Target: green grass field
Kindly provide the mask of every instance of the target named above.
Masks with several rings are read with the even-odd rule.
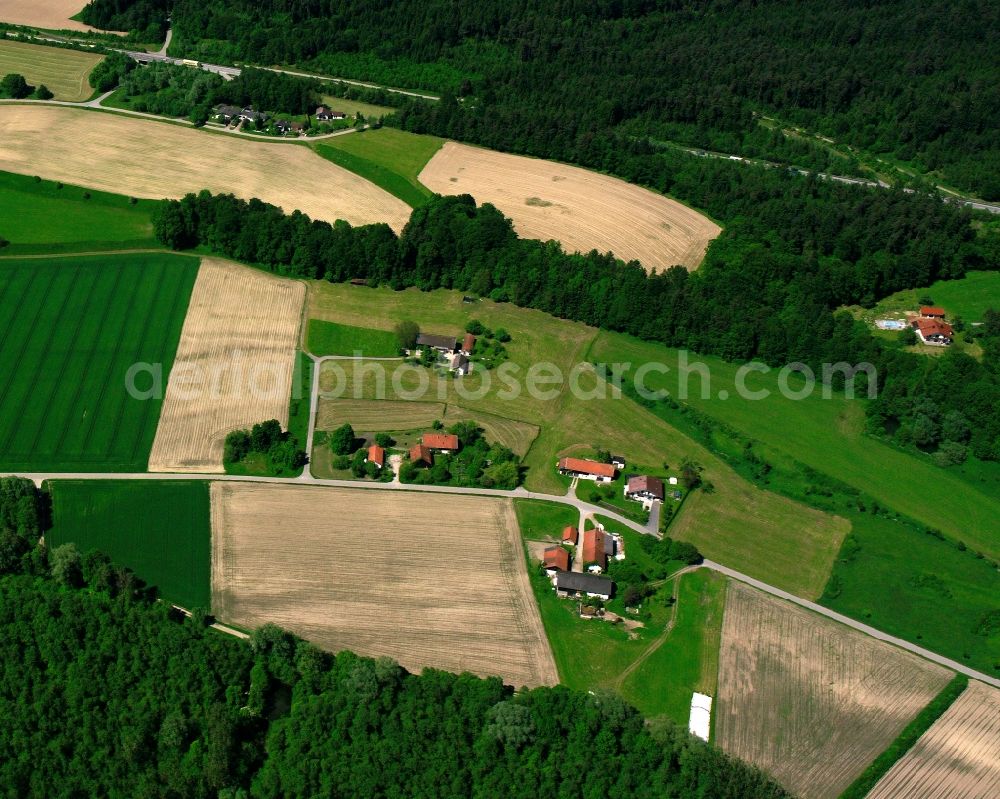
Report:
[[[946,655],[988,674],[1000,675],[1000,624],[977,632],[987,612],[1000,613],[1000,572],[971,552],[922,532],[909,522],[868,514],[853,514],[852,530],[834,567],[832,579],[821,601],[825,605],[892,634]]]
[[[561,539],[562,530],[569,525],[577,527],[579,520],[579,515],[575,509],[567,505],[539,500],[530,500],[516,499],[514,504],[520,530],[523,538],[527,540],[544,540],[548,538]]]
[[[352,356],[359,354],[368,357],[395,357],[400,355],[400,343],[394,332],[340,324],[311,318],[308,323],[307,342],[308,350],[315,356],[342,355]]]
[[[314,282],[310,287],[309,317],[390,331],[399,320],[412,319],[430,333],[460,331],[474,317],[493,329],[504,327],[513,335],[507,346],[510,367],[517,367],[522,390],[514,396],[500,393],[505,384],[491,373],[476,371],[458,381],[424,372],[428,382],[425,395],[408,394],[419,385],[421,371],[407,366],[397,385],[407,396],[396,394],[391,374],[385,375],[384,392],[370,373],[356,386],[349,368],[341,387],[351,399],[404,399],[441,402],[462,407],[473,418],[487,414],[537,426],[539,433],[524,459],[527,489],[544,493],[565,494],[570,482],[556,473],[557,458],[604,448],[624,455],[632,463],[679,465],[687,456],[702,465],[715,490],[701,497],[697,511],[683,510],[684,536],[709,557],[783,588],[814,599],[822,593],[834,558],[849,527],[848,522],[752,485],[694,439],[626,397],[618,398],[590,373],[587,363],[598,330],[539,312],[484,300],[469,305],[458,292],[374,289]],[[532,364],[549,361],[561,371],[565,382],[549,397],[528,391],[523,380]],[[332,365],[328,362],[321,373],[320,384],[325,392],[338,384]],[[567,389],[574,368],[579,373],[579,398]],[[490,390],[480,393],[486,379],[492,381]]]
[[[375,105],[359,101],[347,99],[329,95],[323,95],[321,99],[324,105],[336,111],[343,112],[351,116],[361,113],[368,120],[392,114],[396,110],[391,107]]]
[[[310,410],[311,388],[314,364],[310,357],[301,351],[296,355],[296,366],[293,375],[292,389],[289,404],[289,419],[288,430],[299,442],[301,447],[305,447],[308,431]]]
[[[769,460],[792,459],[875,498],[878,502],[966,542],[970,546],[1000,558],[1000,471],[995,464],[970,463],[959,469],[941,469],[928,458],[908,453],[865,435],[863,404],[837,396],[824,400],[817,391],[811,398],[795,401],[780,396],[776,373],[751,373],[746,381],[749,389],[767,389],[772,395],[759,401],[740,400],[734,385],[738,366],[719,359],[692,355],[691,360],[707,364],[711,377],[709,397],[702,398],[699,378],[691,378],[686,404],[737,429],[761,444],[760,453]],[[590,358],[604,362],[661,363],[671,370],[666,374],[647,374],[646,383],[650,388],[664,388],[677,397],[678,351],[619,334],[602,332],[591,349]],[[728,400],[718,397],[721,391],[728,392]]]
[[[0,75],[18,73],[24,76],[28,84],[35,86],[44,85],[53,93],[54,99],[73,102],[86,100],[95,92],[87,78],[92,69],[103,59],[102,55],[60,48],[0,39]]]
[[[68,185],[58,188],[58,183],[0,171],[0,237],[10,241],[9,245],[0,249],[0,256],[41,253],[102,251],[122,249],[163,249],[153,236],[151,217],[154,201],[140,200],[132,205],[126,197]]]
[[[108,554],[114,562],[127,566],[149,584],[157,586],[163,598],[187,608],[210,608],[211,548],[209,485],[206,481],[69,480],[52,482],[53,527],[46,535],[46,542],[51,548],[72,541],[82,553],[96,549]]]
[[[418,207],[432,196],[432,192],[421,184],[417,178],[425,165],[443,144],[443,138],[409,133],[392,128],[381,128],[330,138],[314,145],[317,152],[325,158],[369,180],[413,207]]]
[[[622,683],[621,692],[625,699],[641,709],[647,717],[664,716],[684,726],[689,720],[692,693],[696,691],[716,696],[721,635],[727,580],[705,568],[680,576],[677,591],[677,610],[674,626],[662,641]]]
[[[86,257],[78,256],[0,261],[0,457],[0,468],[11,471],[144,471],[163,401],[158,398],[136,399],[126,391],[127,372],[134,363],[162,364],[163,386],[169,374],[199,263],[195,258],[163,254]],[[149,373],[136,379],[136,389],[149,389]]]
[[[904,311],[916,311],[920,305],[920,298],[930,297],[936,305],[941,307],[946,311],[949,318],[960,317],[967,323],[980,321],[986,309],[992,308],[1000,311],[1000,272],[974,272],[960,279],[938,281],[928,287],[902,291],[884,298],[872,309],[859,310],[865,317],[873,320],[887,314],[897,314]]]

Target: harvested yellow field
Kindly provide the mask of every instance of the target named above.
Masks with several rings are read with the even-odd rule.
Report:
[[[994,799],[1000,795],[1000,690],[971,680],[966,690],[917,742],[911,750],[885,774],[866,799]]]
[[[529,583],[516,519],[511,500],[395,491],[226,482],[212,484],[212,611],[218,618],[249,627],[272,621],[334,652],[348,649],[367,656],[390,656],[412,671],[427,667],[500,676],[514,686],[552,685],[559,679]]]
[[[56,30],[90,31],[95,29],[69,18],[80,12],[87,0],[4,0],[0,5],[0,22]]]
[[[443,419],[446,404],[438,402],[413,402],[389,400],[337,399],[328,400],[320,399],[317,411],[316,430],[332,430],[348,422],[358,432],[376,432],[412,430],[431,426],[435,420]]]
[[[274,277],[254,269],[205,258],[198,273],[173,366],[166,387],[166,394],[149,461],[150,472],[223,472],[223,444],[228,432],[275,418],[287,427],[291,383],[305,291],[303,283]]]
[[[45,85],[54,95],[54,99],[69,101],[84,101],[94,92],[88,80],[91,70],[103,59],[103,55],[9,40],[0,40],[0,75],[15,73],[22,74],[31,86]]]
[[[177,198],[206,188],[215,193],[230,193],[245,199],[256,198],[282,207],[285,211],[300,210],[313,218],[332,222],[341,218],[355,225],[384,222],[401,231],[411,212],[406,204],[366,180],[323,159],[308,148],[290,143],[262,143],[174,124],[82,109],[47,106],[12,105],[0,107],[0,169],[143,198]]]
[[[660,271],[678,264],[694,270],[700,264],[709,243],[721,232],[720,227],[703,215],[674,200],[616,178],[556,162],[501,153],[447,141],[421,172],[418,180],[435,192],[448,195],[471,194],[479,203],[490,202],[512,219],[520,237],[560,241],[567,251],[610,251],[623,261],[638,260],[648,271]]]
[[[835,799],[897,736],[915,715],[940,692],[951,676],[947,670],[798,607],[736,582],[729,587],[723,623],[718,700],[714,708],[715,742],[727,752],[767,771],[788,789],[804,799]]]

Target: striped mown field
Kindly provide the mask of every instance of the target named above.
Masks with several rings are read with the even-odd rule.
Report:
[[[94,91],[88,80],[91,70],[103,59],[103,55],[9,40],[0,40],[0,75],[16,73],[23,75],[28,83],[34,86],[44,85],[54,94],[54,99],[68,101],[83,101],[88,99]]]
[[[162,405],[149,370],[138,376],[134,386],[141,391],[153,389],[148,399],[130,394],[126,387],[130,367],[141,362],[162,370],[163,381],[171,368],[198,268],[198,259],[166,254],[125,255],[0,261],[0,468],[10,471],[144,471]]]

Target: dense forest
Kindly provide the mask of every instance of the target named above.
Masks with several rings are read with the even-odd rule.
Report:
[[[246,642],[207,628],[210,619],[200,610],[188,619],[159,601],[138,577],[98,553],[78,553],[71,543],[49,551],[37,541],[47,522],[47,497],[26,480],[0,479],[0,765],[0,794],[5,796],[256,797],[546,797],[711,797],[715,799],[779,799],[787,794],[764,776],[670,725],[651,730],[636,711],[612,695],[593,696],[559,687],[516,692],[501,681],[429,670],[417,677],[388,659],[370,660],[345,652],[334,657],[271,625],[259,629]]]
[[[1000,199],[1000,90],[995,53],[1000,49],[1000,5],[982,0],[884,0],[862,4],[846,0],[629,0],[455,3],[445,0],[175,0],[173,53],[209,61],[298,64],[329,74],[452,93],[465,98],[462,137],[500,148],[562,158],[584,138],[635,135],[821,167],[824,159],[815,149],[760,129],[763,116],[808,127],[839,141],[924,170],[940,170],[947,182],[987,198]],[[88,21],[107,15],[130,0],[92,0]],[[154,0],[141,0],[133,9],[148,8],[148,23],[163,16]]]

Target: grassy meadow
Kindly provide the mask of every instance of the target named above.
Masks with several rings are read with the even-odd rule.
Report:
[[[11,242],[0,250],[2,256],[42,253],[101,251],[127,249],[162,249],[153,235],[151,216],[154,201],[140,200],[133,204],[126,197],[73,186],[16,174],[0,171],[0,237]]]
[[[355,100],[351,100],[330,95],[323,95],[321,99],[324,105],[333,110],[345,113],[349,116],[355,116],[359,113],[369,120],[392,114],[396,109],[386,106],[375,105]]]
[[[318,356],[340,355],[349,356],[360,354],[367,357],[395,357],[400,355],[400,342],[392,331],[376,330],[310,318],[307,333],[307,347],[312,354]]]
[[[916,311],[919,307],[921,298],[930,297],[934,304],[944,309],[951,320],[957,316],[967,323],[981,321],[984,312],[989,308],[1000,310],[1000,272],[973,271],[960,279],[938,281],[928,287],[897,292],[881,300],[874,308],[863,310],[864,318],[873,320],[884,315],[894,315],[906,311]]]
[[[144,471],[157,423],[163,398],[135,399],[126,392],[127,370],[135,363],[161,364],[164,389],[176,349],[198,267],[196,258],[163,254],[132,255],[12,260],[0,261],[0,324],[3,346],[0,350],[0,469],[11,471]],[[136,388],[149,389],[149,374],[136,378]]]
[[[320,385],[323,392],[339,388],[346,399],[437,402],[461,409],[485,425],[488,415],[533,425],[540,430],[523,459],[528,490],[565,495],[570,481],[556,474],[555,465],[560,456],[586,453],[599,446],[624,455],[632,463],[679,465],[687,457],[702,465],[714,491],[699,498],[698,511],[684,510],[684,536],[709,556],[768,582],[811,598],[820,595],[849,524],[845,520],[755,487],[692,438],[627,398],[615,398],[610,387],[602,383],[588,366],[588,352],[599,330],[539,312],[484,300],[468,305],[457,292],[375,289],[316,282],[310,286],[309,318],[389,330],[400,320],[411,319],[428,332],[447,334],[460,332],[473,317],[494,329],[502,327],[511,332],[508,366],[522,382],[532,364],[547,362],[560,369],[567,382],[534,396],[526,390],[502,392],[507,383],[493,372],[476,371],[458,380],[409,365],[378,375],[378,362],[326,363],[321,371]],[[578,378],[579,396],[566,389],[572,373]]]
[[[792,460],[869,495],[882,504],[940,530],[994,557],[1000,557],[1000,468],[995,464],[983,464],[973,461],[959,469],[941,469],[928,458],[906,452],[866,435],[863,404],[837,396],[822,400],[818,388],[813,397],[797,401],[784,398],[778,392],[777,374],[752,372],[746,380],[748,389],[767,389],[772,395],[760,401],[740,400],[734,384],[739,366],[716,358],[691,355],[691,360],[707,364],[711,377],[709,397],[702,397],[699,378],[691,379],[686,405],[730,426],[760,443],[760,453],[769,460]],[[666,375],[653,373],[646,376],[647,387],[667,390],[677,397],[679,351],[616,333],[600,332],[591,349],[590,359],[602,362],[629,362],[635,367],[644,363],[662,363],[671,369]],[[719,392],[728,392],[729,399],[720,399]]]
[[[88,77],[93,68],[104,59],[102,55],[5,39],[0,39],[0,75],[15,73],[23,75],[28,84],[34,86],[45,85],[53,94],[56,100],[76,102],[87,100],[95,91],[88,81]]]
[[[573,507],[567,505],[539,500],[516,499],[513,503],[522,537],[526,540],[545,540],[550,538],[561,540],[562,530],[567,526],[578,527],[579,515]]]
[[[417,176],[443,143],[443,139],[431,136],[414,134],[391,128],[378,128],[331,138],[312,145],[321,156],[369,180],[413,207],[418,207],[431,197],[432,192],[418,181]]]
[[[72,541],[82,553],[96,549],[108,554],[115,563],[127,566],[146,582],[157,587],[163,598],[187,608],[210,608],[211,540],[208,482],[202,481],[65,480],[52,482],[53,527],[46,535],[46,543],[52,548]]]

